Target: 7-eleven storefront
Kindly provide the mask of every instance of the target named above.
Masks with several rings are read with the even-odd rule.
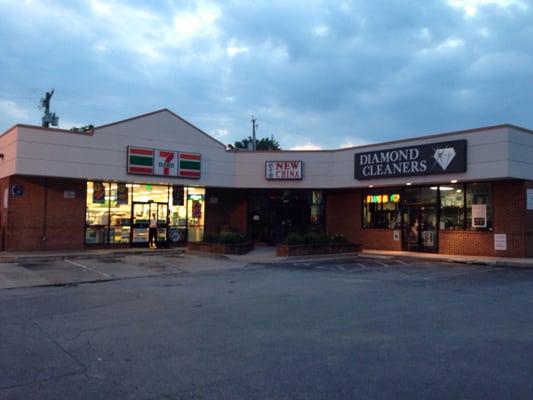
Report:
[[[87,181],[85,244],[89,246],[123,245],[128,246],[144,246],[148,244],[150,218],[155,215],[157,220],[157,246],[182,245],[189,241],[199,241],[203,238],[205,218],[205,188],[180,185],[160,185],[136,183],[116,182]],[[199,179],[201,175],[201,154],[148,148],[142,148],[129,146],[127,150],[128,156],[127,165],[128,173],[132,175],[147,176],[177,177]]]
[[[144,246],[148,245],[149,222],[152,215],[156,214],[158,229],[157,240],[158,246],[182,245],[189,241],[198,241],[202,239],[204,231],[205,215],[205,189],[192,187],[130,183],[123,183],[92,181],[87,182],[85,242],[86,247],[119,246]]]

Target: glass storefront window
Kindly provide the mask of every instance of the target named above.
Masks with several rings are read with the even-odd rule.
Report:
[[[87,185],[86,210],[86,229],[85,240],[87,244],[104,244],[108,243],[109,216],[110,196],[110,184],[103,182],[88,182]]]
[[[109,243],[130,243],[131,214],[132,194],[131,184],[119,183],[111,183],[110,200],[110,216],[111,214],[110,226]]]
[[[89,181],[87,185],[86,218],[86,244],[92,245],[113,244],[139,244],[144,245],[148,243],[148,222],[152,215],[156,214],[157,224],[157,242],[175,244],[182,242],[203,240],[205,216],[205,188],[189,188],[182,186],[175,186],[143,184],[116,183]]]
[[[169,191],[168,186],[155,185],[147,184],[133,184],[133,202],[149,202],[164,203],[168,203],[169,195]]]
[[[311,196],[310,221],[312,225],[320,225],[323,223],[324,211],[324,197],[322,191],[312,191]]]
[[[195,242],[202,241],[204,232],[205,210],[205,189],[201,188],[188,188],[187,195],[188,230],[188,241]]]
[[[401,196],[399,191],[391,190],[376,190],[363,194],[363,228],[370,228],[396,229],[401,226],[400,203]]]
[[[465,198],[464,187],[463,185],[445,185],[439,187],[440,195],[440,224],[439,228],[442,230],[464,230],[464,202]],[[432,187],[436,190],[437,187]]]
[[[185,242],[187,238],[187,203],[185,200],[187,196],[187,188],[180,186],[174,186],[170,188],[169,205],[169,240],[173,243]]]
[[[486,229],[492,227],[492,187],[490,183],[475,183],[466,185],[466,201],[467,205],[466,214],[467,229]]]
[[[437,204],[437,187],[411,187],[404,190],[404,196],[403,203],[413,205],[433,205]]]

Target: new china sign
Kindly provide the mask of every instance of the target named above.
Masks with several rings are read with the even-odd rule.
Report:
[[[411,176],[466,172],[466,139],[446,142],[434,143],[423,145],[405,147],[355,154],[355,178],[360,180],[376,178],[381,178]]]
[[[150,175],[161,176],[198,179],[201,175],[201,154],[197,153],[179,152],[175,151],[134,147],[128,146],[127,173],[132,174]]]
[[[265,178],[268,180],[302,180],[302,169],[303,161],[267,161],[265,164]]]

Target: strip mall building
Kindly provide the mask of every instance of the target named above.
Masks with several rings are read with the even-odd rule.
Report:
[[[204,233],[230,229],[245,233],[257,243],[277,244],[290,232],[317,231],[343,235],[369,249],[421,251],[466,255],[533,257],[533,131],[510,125],[504,125],[447,133],[338,150],[261,152],[229,151],[224,145],[168,110],[165,109],[82,132],[17,125],[0,135],[0,230],[2,249],[10,251],[21,250],[72,249],[114,246],[147,246],[149,218],[157,214],[159,244],[176,245],[202,240]]]

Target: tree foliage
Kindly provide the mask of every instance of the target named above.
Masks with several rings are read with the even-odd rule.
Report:
[[[69,130],[71,131],[80,132],[84,132],[89,131],[93,129],[94,129],[94,125],[91,124],[80,127],[73,127]]]
[[[275,151],[281,150],[279,142],[275,139],[273,135],[270,138],[266,137],[264,138],[256,139],[256,150],[260,150]],[[248,138],[243,139],[239,141],[236,141],[233,145],[231,144],[227,145],[229,149],[234,150],[251,149],[252,137],[248,135]]]

